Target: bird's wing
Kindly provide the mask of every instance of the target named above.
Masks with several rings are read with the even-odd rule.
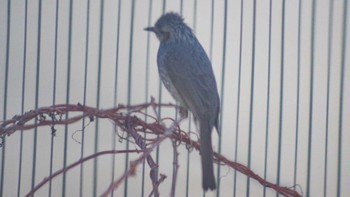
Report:
[[[216,116],[217,112],[213,111],[209,111],[213,105],[218,107],[218,96],[215,78],[212,69],[211,64],[204,50],[199,44],[194,46],[189,44],[182,44],[174,45],[169,49],[165,55],[162,63],[166,66],[168,72],[167,73],[171,81],[182,99],[194,114],[200,117],[206,114],[213,116]]]

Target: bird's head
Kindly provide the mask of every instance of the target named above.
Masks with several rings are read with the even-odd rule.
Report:
[[[167,40],[181,36],[183,30],[190,30],[188,26],[183,22],[183,18],[178,14],[172,12],[162,15],[157,21],[154,27],[148,27],[143,30],[147,31],[154,32],[159,40],[160,42],[167,41]]]

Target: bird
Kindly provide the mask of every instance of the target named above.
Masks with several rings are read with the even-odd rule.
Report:
[[[159,75],[162,82],[166,88],[179,105],[192,113],[199,136],[202,171],[202,187],[204,191],[216,189],[216,184],[213,165],[213,151],[211,137],[214,126],[219,133],[218,124],[219,120],[220,102],[217,86],[211,63],[205,51],[190,27],[185,22],[181,15],[173,12],[169,12],[162,15],[157,21],[154,26],[144,28],[144,31],[153,32],[160,42],[157,55],[157,62]]]

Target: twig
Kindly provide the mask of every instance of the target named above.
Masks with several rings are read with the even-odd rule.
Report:
[[[134,174],[136,166],[140,164],[156,147],[158,147],[161,142],[170,137],[170,135],[164,135],[160,137],[152,144],[152,146],[145,151],[140,157],[132,162],[131,161],[130,169],[121,177],[116,181],[112,183],[109,187],[101,196],[103,197],[107,197],[112,191],[118,187],[122,180],[123,180],[130,175]]]
[[[87,161],[98,157],[103,155],[110,154],[114,154],[127,153],[125,152],[132,153],[138,153],[141,151],[137,150],[122,150],[118,151],[114,150],[109,150],[111,151],[102,151],[86,157],[81,159],[78,161],[68,166],[67,167],[57,171],[51,175],[52,176],[46,178],[32,189],[29,193],[24,196],[28,197],[33,196],[36,191],[38,190],[48,182],[50,181],[57,176],[63,173],[65,173],[74,167],[75,167]]]
[[[172,142],[173,148],[173,172],[172,183],[171,192],[170,196],[173,197],[175,196],[176,186],[177,177],[179,165],[178,162],[178,155],[180,154],[178,154],[176,141],[174,141]]]

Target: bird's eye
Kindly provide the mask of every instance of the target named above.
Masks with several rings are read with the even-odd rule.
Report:
[[[164,40],[168,40],[170,36],[170,33],[168,32],[164,32],[162,33],[163,35]]]

